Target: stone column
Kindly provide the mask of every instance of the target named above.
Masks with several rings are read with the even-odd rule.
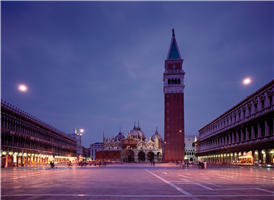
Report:
[[[260,123],[257,124],[258,128],[258,138],[261,138],[262,137],[262,133]]]
[[[14,161],[13,163],[14,157],[13,158],[14,154],[12,154],[11,159],[12,159],[11,162],[11,167],[13,167]],[[14,153],[14,152],[13,151],[13,153]]]
[[[8,150],[6,156],[6,161],[5,166],[7,169],[8,165],[8,160],[9,156],[9,152]]]
[[[265,150],[266,158],[265,163],[268,164],[272,163],[270,161],[270,154],[269,149],[267,149]]]
[[[256,164],[255,163],[255,150],[252,150],[252,159],[253,157],[252,161],[252,165]]]
[[[21,157],[20,155],[21,161],[21,167],[23,167],[22,163],[23,164],[24,164],[23,161],[24,159],[23,154],[23,152]]]
[[[251,134],[252,138],[250,139],[255,139],[255,136],[254,125],[251,125]]]
[[[250,139],[249,136],[248,128],[247,127],[245,128],[246,140],[249,140]]]
[[[258,150],[258,163],[261,164],[263,163],[262,156],[262,152],[261,151],[263,150],[259,149]],[[260,161],[261,159],[261,163]]]
[[[1,151],[1,155],[0,166],[2,169],[2,165],[3,153],[2,155],[3,151],[2,149]]]
[[[29,157],[27,153],[27,156],[25,158],[25,162],[26,168],[29,164]]]
[[[236,143],[240,142],[239,141],[239,131],[236,131]]]
[[[17,160],[17,164],[16,164],[18,168],[19,166],[19,156],[20,155],[16,156]]]
[[[265,123],[265,136],[269,136],[269,126],[267,122],[268,121],[263,122]]]

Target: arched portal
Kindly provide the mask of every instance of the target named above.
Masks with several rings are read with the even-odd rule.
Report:
[[[148,152],[147,155],[147,161],[152,162],[154,159],[154,153],[152,152]]]
[[[124,153],[124,162],[134,162],[134,152],[131,150],[126,150]]]
[[[138,154],[138,161],[142,161],[140,162],[145,161],[145,153],[142,151],[141,150]]]
[[[161,153],[159,151],[156,155],[156,157],[157,161],[161,161]]]

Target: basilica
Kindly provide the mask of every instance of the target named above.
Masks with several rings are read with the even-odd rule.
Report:
[[[141,129],[141,128],[138,122],[138,126],[134,125],[133,130],[129,131],[127,135],[122,134],[121,129],[117,136],[111,138],[103,136],[103,149],[96,152],[96,160],[114,161],[131,162],[141,162],[162,161],[163,157],[163,141],[162,136],[158,133],[157,128],[155,134],[148,139],[147,137]]]

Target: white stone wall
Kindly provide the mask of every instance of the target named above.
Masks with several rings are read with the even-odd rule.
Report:
[[[188,159],[190,162],[190,158],[192,158],[192,161],[196,161],[197,160],[195,156],[195,145],[192,144],[194,144],[195,136],[190,135],[186,135],[185,138],[185,159]]]

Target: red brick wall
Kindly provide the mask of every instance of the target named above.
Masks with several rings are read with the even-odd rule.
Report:
[[[185,153],[184,146],[184,93],[176,93],[172,94],[165,94],[165,115],[164,113],[165,119],[165,132],[164,136],[165,146],[164,153],[165,151],[165,161],[170,162],[168,161],[184,160],[184,151]]]
[[[121,151],[97,151],[96,154],[96,159],[97,161],[101,160],[114,161],[121,161]]]

